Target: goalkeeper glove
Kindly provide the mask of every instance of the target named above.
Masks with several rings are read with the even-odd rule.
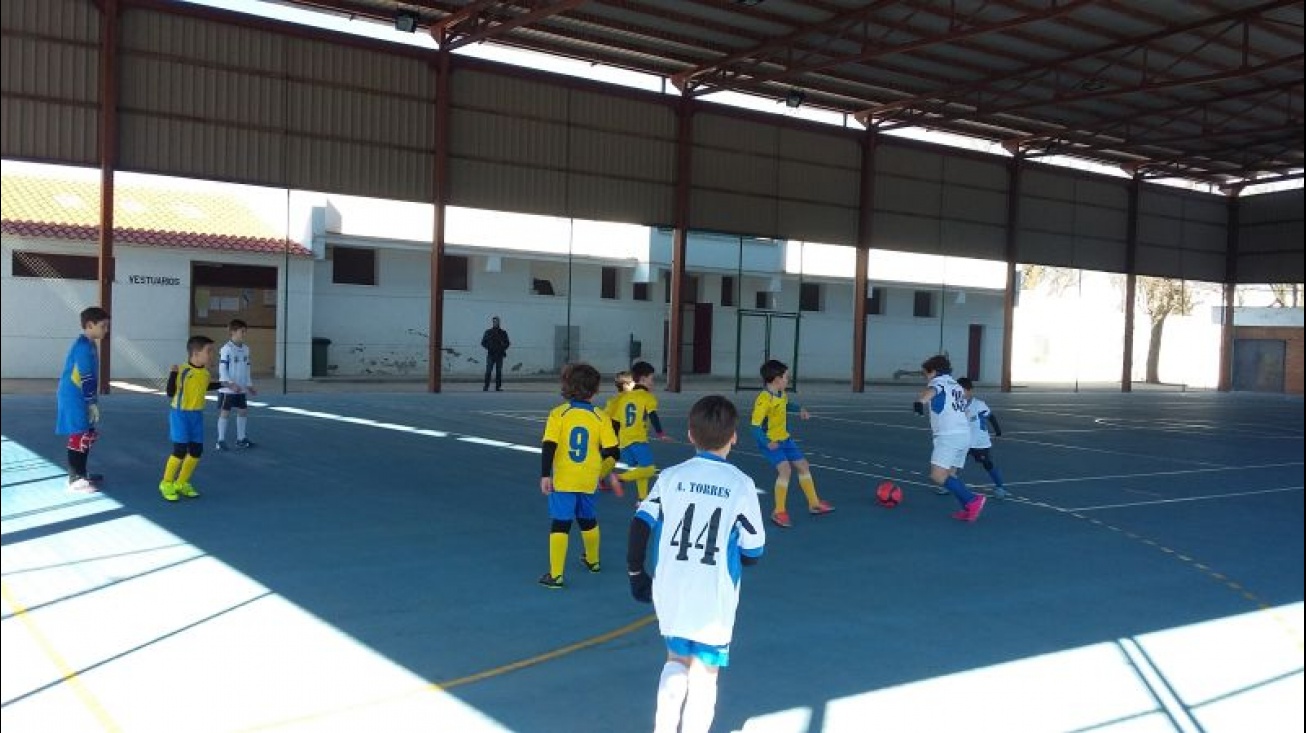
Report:
[[[916,415],[925,415],[924,406],[921,402],[917,401],[913,403],[913,409]]]
[[[652,603],[652,579],[643,569],[635,573],[629,573],[629,578],[631,593],[632,597],[637,601],[643,603]]]

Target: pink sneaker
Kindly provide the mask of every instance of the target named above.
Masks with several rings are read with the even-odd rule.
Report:
[[[963,510],[953,514],[953,518],[963,521],[973,522],[978,519],[988,498],[983,495],[977,495]]]
[[[788,513],[783,511],[776,511],[771,514],[771,521],[778,526],[784,528],[792,528],[792,523]]]

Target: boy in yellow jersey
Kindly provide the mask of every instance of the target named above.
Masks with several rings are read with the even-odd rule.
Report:
[[[621,403],[625,394],[634,388],[634,379],[630,371],[620,371],[614,377],[615,396],[605,402],[598,410],[610,420],[614,430],[620,442],[621,423],[617,417],[621,409]],[[618,497],[624,497],[624,491],[621,480],[615,472],[616,461],[605,460],[603,466],[603,477],[597,486],[595,491],[611,491]]]
[[[772,522],[783,528],[791,527],[792,523],[786,508],[786,502],[791,470],[797,469],[800,487],[807,501],[810,515],[822,515],[834,511],[834,507],[817,495],[809,464],[801,450],[792,439],[787,429],[787,412],[797,412],[804,421],[810,416],[807,410],[789,399],[786,389],[789,381],[788,366],[777,360],[770,360],[761,365],[760,374],[765,386],[756,399],[751,419],[752,431],[761,453],[778,470],[775,485],[775,508],[771,515]]]
[[[639,361],[632,365],[630,372],[631,388],[620,393],[607,403],[606,409],[611,419],[619,426],[617,435],[621,453],[621,461],[631,468],[617,475],[621,481],[635,482],[639,500],[643,501],[648,495],[650,480],[657,470],[649,443],[649,428],[650,423],[659,440],[671,440],[664,432],[657,413],[658,401],[653,393],[655,368],[647,361]]]
[[[173,366],[169,375],[166,392],[170,400],[169,427],[173,450],[167,461],[159,488],[166,501],[177,501],[179,496],[194,498],[201,494],[189,483],[203,452],[205,393],[221,385],[212,381],[208,368],[214,356],[214,342],[206,336],[192,336],[187,343],[188,359],[186,364]]]
[[[590,400],[598,390],[601,378],[598,371],[588,363],[567,364],[562,373],[562,395],[567,401],[550,411],[543,436],[540,490],[548,499],[551,524],[549,539],[549,571],[539,578],[539,584],[549,589],[561,589],[564,584],[563,577],[571,524],[574,519],[580,527],[584,550],[581,561],[591,573],[600,571],[599,554],[600,535],[595,508],[594,492],[606,461],[615,461],[619,455],[617,439],[608,416],[594,406]]]

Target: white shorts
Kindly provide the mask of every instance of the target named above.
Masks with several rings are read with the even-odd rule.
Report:
[[[970,434],[958,434],[956,435],[939,435],[934,437],[933,450],[930,461],[932,465],[948,469],[963,467],[970,445]]]

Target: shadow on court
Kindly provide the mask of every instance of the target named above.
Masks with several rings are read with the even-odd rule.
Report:
[[[4,730],[245,731],[508,731],[562,733],[650,730],[663,649],[648,607],[630,601],[623,569],[631,500],[600,496],[603,572],[592,576],[579,565],[580,537],[573,531],[565,590],[550,592],[534,584],[547,563],[547,516],[538,488],[540,432],[556,397],[548,392],[278,394],[250,412],[251,451],[205,454],[194,479],[202,498],[167,504],[156,489],[168,447],[164,398],[120,389],[103,400],[104,432],[90,463],[108,477],[101,497],[69,494],[63,488],[63,445],[52,433],[54,400],[45,394],[3,396]],[[789,498],[795,528],[770,528],[762,564],[746,570],[731,665],[722,675],[715,731],[842,731],[1300,730],[1302,702],[1303,407],[1301,398],[1190,392],[984,394],[1004,426],[993,452],[1015,499],[993,501],[973,526],[949,519],[955,503],[928,486],[929,424],[911,413],[914,384],[855,393],[815,387],[799,395],[815,417],[790,424],[811,462],[819,491],[839,509],[827,517],[807,517],[796,485]],[[686,459],[684,417],[698,393],[660,394],[663,425],[680,442],[652,446],[660,466]],[[757,454],[745,429],[732,460],[755,478],[767,513],[774,473]],[[904,486],[906,501],[891,511],[874,505],[872,488],[886,477]],[[987,492],[989,477],[972,464],[962,478]],[[733,395],[746,420],[754,393]]]

